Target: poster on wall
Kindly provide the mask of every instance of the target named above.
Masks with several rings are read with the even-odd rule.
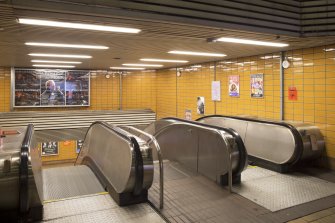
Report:
[[[84,140],[77,140],[76,143],[76,152],[77,154],[80,153],[81,149],[82,149]]]
[[[42,150],[41,149],[42,156],[47,156],[58,155],[58,142],[44,142],[42,143],[41,144],[41,148]]]
[[[251,76],[251,97],[254,98],[262,98],[264,95],[263,89],[264,91],[263,84],[263,74],[254,74],[252,75]]]
[[[215,101],[220,101],[221,99],[221,88],[220,81],[212,81],[212,100]]]
[[[200,96],[198,97],[197,98],[197,114],[204,115],[205,111],[205,101],[204,97]]]
[[[72,70],[62,70],[54,69],[56,70],[42,69],[15,69],[14,74],[13,103],[14,107],[51,107],[58,106],[62,107],[69,106],[89,106],[90,73],[89,71]]]
[[[185,119],[188,120],[192,120],[192,111],[188,109],[186,109],[185,112]]]
[[[240,96],[239,87],[240,83],[239,82],[239,75],[230,75],[232,76],[228,76],[228,86],[229,96],[234,97],[238,97]]]

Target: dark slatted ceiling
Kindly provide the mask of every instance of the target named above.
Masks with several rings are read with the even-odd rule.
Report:
[[[301,17],[302,33],[306,36],[314,36],[331,35],[335,35],[335,0],[316,0],[304,1],[301,2]]]

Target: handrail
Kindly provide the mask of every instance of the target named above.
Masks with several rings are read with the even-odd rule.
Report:
[[[295,157],[295,159],[291,162],[288,165],[292,167],[293,166],[300,160],[303,154],[303,142],[301,138],[301,136],[297,129],[292,125],[284,122],[278,122],[267,120],[262,120],[249,118],[243,117],[234,116],[218,115],[207,115],[209,116],[204,116],[197,119],[195,121],[199,121],[203,119],[214,117],[219,117],[235,119],[245,121],[257,122],[262,123],[276,125],[288,128],[291,132],[293,135],[295,142],[295,147],[293,157]]]
[[[244,144],[242,139],[238,132],[237,133],[234,129],[222,127],[220,126],[215,126],[199,122],[182,119],[174,117],[166,117],[168,118],[163,118],[163,120],[167,120],[170,119],[183,122],[205,127],[209,128],[213,128],[224,131],[234,136],[235,140],[237,144],[240,149],[239,153],[240,159],[239,165],[238,169],[233,173],[237,174],[241,174],[245,167],[245,163],[247,162],[247,151]]]
[[[135,155],[135,181],[134,192],[133,190],[134,195],[139,195],[141,192],[143,187],[144,175],[143,164],[143,160],[141,152],[137,140],[133,137],[126,134],[127,132],[119,128],[120,127],[113,126],[105,122],[99,121],[95,121],[97,122],[92,123],[87,131],[85,135],[85,140],[89,131],[92,126],[98,124],[103,126],[107,128],[115,133],[119,136],[126,140],[131,144],[134,149]],[[79,156],[80,156],[81,152],[81,150],[77,156],[75,164],[76,164]]]
[[[175,125],[185,125],[186,122],[188,126],[189,125],[195,127],[200,127],[205,130],[219,134],[226,145],[228,145],[227,147],[228,159],[227,157],[228,165],[228,186],[230,194],[232,191],[232,168],[231,151],[229,147],[229,143],[228,142],[222,133],[222,129],[213,127],[214,126],[205,126],[199,125],[196,123],[194,123],[187,121],[184,122],[184,120],[176,118],[164,118],[164,120],[172,119],[177,120],[182,122],[180,123],[173,123],[169,125],[165,126],[155,133],[155,136],[157,136],[163,133],[165,129]]]
[[[164,208],[163,207],[164,199],[164,187],[163,178],[164,180],[163,163],[162,156],[160,147],[155,137],[150,134],[132,126],[124,126],[122,127],[127,128],[144,135],[148,137],[150,140],[146,142],[150,144],[152,143],[154,144],[157,151],[157,154],[159,162],[160,180],[160,209]]]
[[[34,126],[30,123],[27,128],[26,133],[21,146],[20,155],[19,179],[19,211],[21,216],[22,216],[26,215],[29,210],[29,181],[28,183],[29,177],[29,168],[28,170],[29,162],[29,151],[32,140],[32,138],[34,130]]]

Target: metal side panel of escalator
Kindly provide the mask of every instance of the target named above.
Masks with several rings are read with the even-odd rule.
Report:
[[[119,128],[103,122],[95,122],[90,127],[87,132],[82,149],[79,154],[74,166],[42,169],[40,148],[34,141],[34,130],[33,125],[18,129],[19,134],[5,137],[0,153],[0,166],[2,170],[0,177],[0,218],[6,222],[27,221],[34,221],[43,219],[43,205],[64,200],[73,199],[80,203],[80,198],[90,195],[109,193],[116,203],[120,206],[139,203],[147,201],[147,194],[153,180],[153,162],[151,148],[143,140]]]
[[[312,160],[318,159],[321,155],[325,147],[325,141],[319,129],[315,126],[303,123],[283,122],[256,119],[254,118],[217,115],[211,115],[199,118],[197,121],[203,123],[211,125],[234,129],[240,134],[243,140],[249,156],[249,160],[255,164],[282,173],[287,172],[293,169],[298,165],[307,163]]]
[[[144,131],[154,136],[157,140],[161,149],[163,159],[166,160],[176,161],[193,172],[199,173],[214,181],[223,185],[227,185],[229,181],[229,172],[232,172],[232,180],[234,184],[240,182],[241,172],[246,168],[247,162],[247,154],[241,138],[238,133],[233,130],[220,127],[215,127],[200,123],[176,118],[164,118],[153,123],[147,127]]]

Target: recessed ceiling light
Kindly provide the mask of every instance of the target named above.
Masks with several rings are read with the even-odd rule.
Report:
[[[195,56],[205,56],[218,57],[222,57],[226,56],[225,54],[213,53],[201,52],[185,51],[170,51],[167,53],[176,54],[190,55]]]
[[[110,67],[110,69],[115,70],[143,70],[146,68],[138,67]]]
[[[139,60],[141,60],[141,61],[156,62],[161,62],[176,63],[187,63],[190,61],[182,60],[177,60],[161,59],[145,58]]]
[[[81,58],[83,59],[92,58],[92,56],[86,55],[78,55],[62,54],[53,54],[37,53],[31,53],[27,55],[31,56],[35,56],[48,57],[53,57],[70,58]]]
[[[118,27],[101,25],[78,23],[62,22],[46,20],[28,19],[20,18],[19,20],[18,18],[18,22],[22,24],[36,25],[43,26],[60,27],[64,28],[81,29],[90,30],[105,31],[112,32],[133,33],[138,33],[142,30],[139,29],[122,27]]]
[[[53,63],[68,64],[80,64],[83,62],[71,61],[61,61],[45,60],[31,60],[31,62],[36,63]]]
[[[144,67],[161,67],[164,65],[156,64],[130,64],[126,63],[121,65],[126,66],[134,66],[137,67],[135,66]]]
[[[231,38],[221,37],[223,38],[216,39],[216,41],[226,42],[237,43],[245,44],[256,45],[266,46],[281,47],[285,47],[289,46],[289,44],[283,43],[272,42],[262,41],[251,40],[247,39]]]
[[[52,64],[54,65],[46,64],[35,64],[31,66],[36,67],[43,67],[58,68],[73,68],[76,66],[70,65],[56,65]]]
[[[86,45],[68,44],[64,44],[52,43],[48,43],[30,42],[26,42],[25,45],[34,46],[51,47],[71,48],[76,48],[93,49],[108,49],[110,48],[106,46],[92,45]]]

